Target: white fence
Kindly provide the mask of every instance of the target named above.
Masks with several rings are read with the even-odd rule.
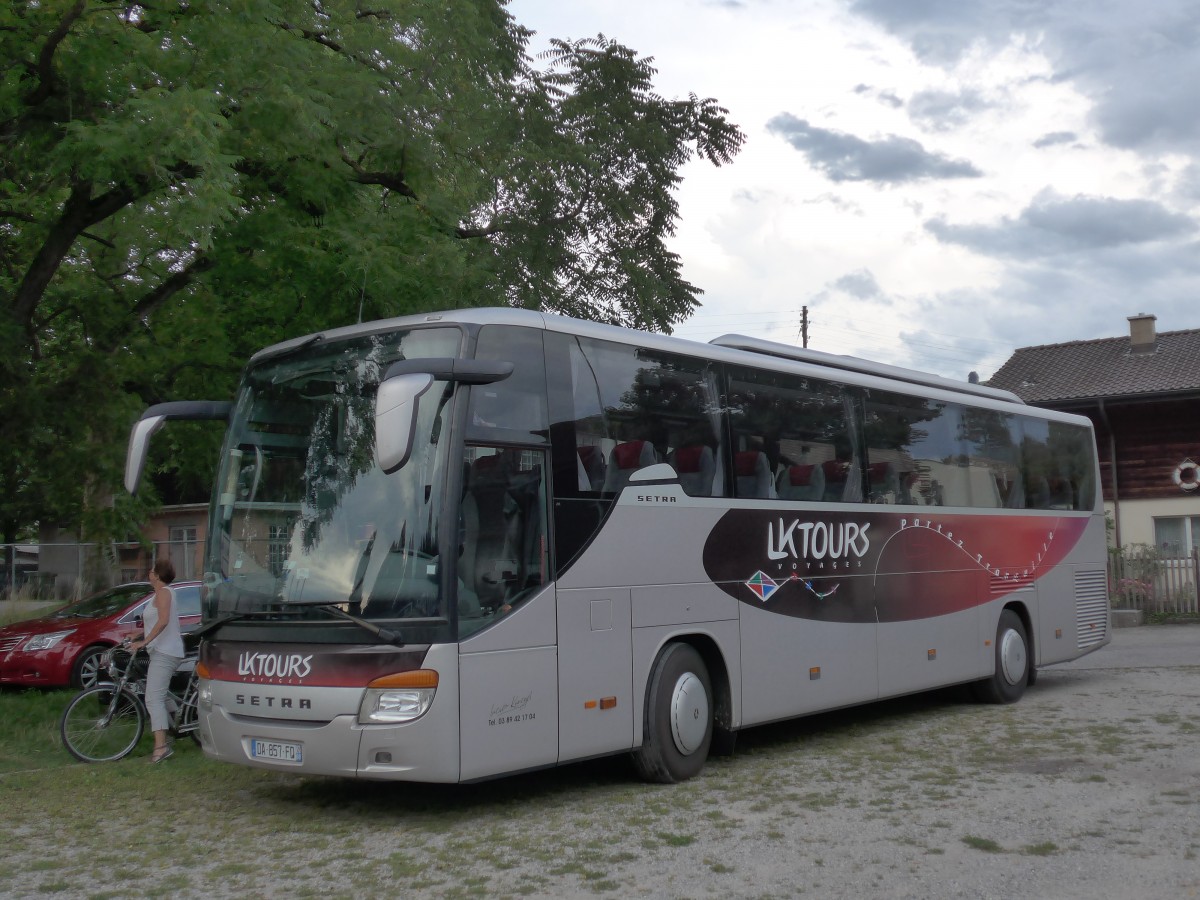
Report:
[[[1150,613],[1195,614],[1200,611],[1197,588],[1200,583],[1200,550],[1194,550],[1190,556],[1168,557],[1149,547],[1139,548],[1126,548],[1110,555],[1109,578],[1111,601],[1114,608],[1137,609]]]

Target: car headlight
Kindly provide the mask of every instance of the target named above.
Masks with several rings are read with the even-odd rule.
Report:
[[[74,633],[74,629],[57,632],[37,635],[29,639],[21,649],[25,651],[37,651],[46,650],[54,647],[64,639]]]
[[[438,672],[430,670],[417,670],[377,678],[368,684],[360,706],[358,721],[362,724],[393,724],[407,722],[420,717],[428,710],[433,700],[438,683]]]

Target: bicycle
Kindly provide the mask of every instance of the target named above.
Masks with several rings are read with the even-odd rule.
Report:
[[[100,682],[79,692],[67,705],[60,720],[60,735],[66,750],[82,762],[100,762],[120,760],[137,746],[145,731],[149,715],[145,705],[145,678],[149,657],[142,651],[130,655],[127,641],[105,651],[101,663],[101,671],[107,671],[113,682]],[[189,654],[177,677],[190,661],[192,665],[181,695],[170,687],[168,691],[168,708],[173,700],[176,708],[171,714],[170,732],[176,736],[190,734],[197,740],[198,716],[197,712],[198,680],[195,670],[196,655]]]

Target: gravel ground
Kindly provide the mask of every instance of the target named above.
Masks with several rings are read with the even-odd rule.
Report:
[[[678,786],[637,784],[622,760],[605,760],[465,787],[420,786],[290,778],[209,763],[193,749],[175,762],[174,784],[189,782],[191,812],[162,825],[180,851],[169,864],[136,873],[136,890],[86,868],[90,838],[63,835],[54,822],[23,821],[9,833],[0,894],[19,896],[194,896],[217,897],[387,896],[420,897],[475,896],[1014,898],[1200,898],[1200,626],[1161,626],[1117,630],[1113,644],[1073,664],[1045,669],[1020,704],[987,707],[966,702],[961,691],[943,691],[751,730],[740,736],[735,757],[712,760],[700,777]],[[135,827],[112,827],[101,839],[108,847],[141,846],[159,827],[144,820]],[[29,854],[58,834],[57,853],[33,863]],[[66,862],[47,880],[55,856]]]
[[[554,877],[543,895],[592,894],[605,881],[621,894],[658,897],[1166,898],[1200,897],[1200,627],[1119,629],[1111,645],[1069,665],[1045,669],[1020,704],[1004,707],[966,705],[959,692],[949,691],[746,732],[733,760],[717,760],[697,783],[646,792],[647,806],[666,809],[648,823],[622,799],[574,835],[577,857],[602,847],[577,884]],[[515,885],[526,860],[507,872],[501,884]],[[562,839],[551,824],[543,838],[551,843]]]

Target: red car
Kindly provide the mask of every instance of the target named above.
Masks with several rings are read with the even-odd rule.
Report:
[[[57,610],[43,617],[19,622],[0,628],[0,685],[48,687],[68,686],[85,687],[96,683],[102,652],[138,629],[136,622],[154,591],[148,583],[130,583],[111,588]],[[181,627],[184,631],[194,628],[200,621],[200,582],[178,582],[172,585],[176,594]]]

